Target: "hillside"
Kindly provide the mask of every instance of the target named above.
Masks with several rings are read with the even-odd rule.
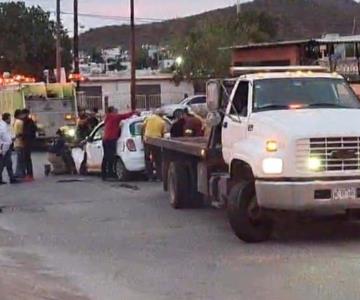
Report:
[[[325,33],[329,33],[352,34],[354,23],[354,18],[357,18],[357,28],[356,33],[360,33],[360,4],[352,0],[256,0],[252,2],[241,5],[244,11],[248,10],[265,11],[270,15],[275,18],[278,29],[278,35],[272,40],[282,40],[314,37],[318,37]],[[236,17],[236,11],[235,7],[227,7],[227,8],[206,12],[198,15],[166,21],[165,22],[140,25],[137,28],[137,44],[166,44],[176,36],[180,37],[186,35],[194,27],[206,21],[214,22],[214,23]],[[125,25],[121,26],[109,26],[90,30],[80,36],[80,45],[81,49],[90,49],[95,47],[102,48],[114,47],[118,45],[128,46],[129,42],[129,26]]]

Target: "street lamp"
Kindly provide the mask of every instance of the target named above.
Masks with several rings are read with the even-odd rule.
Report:
[[[184,60],[182,56],[178,56],[175,61],[176,64],[179,68],[184,62]]]

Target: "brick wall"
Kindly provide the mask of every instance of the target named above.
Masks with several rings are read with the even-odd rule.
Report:
[[[300,47],[296,45],[288,45],[286,46],[278,46],[263,48],[234,49],[232,55],[232,65],[234,66],[247,65],[257,63],[261,66],[260,62],[281,62],[282,66],[286,62],[291,65],[300,65]]]

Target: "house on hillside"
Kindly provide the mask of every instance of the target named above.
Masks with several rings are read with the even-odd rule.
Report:
[[[241,45],[226,48],[231,49],[232,53],[231,66],[269,66],[308,65],[322,65],[345,76],[352,81],[360,81],[360,75],[359,61],[360,51],[360,35],[346,36],[341,36],[337,34],[329,34],[319,38],[278,42]]]
[[[162,74],[156,71],[137,71],[136,94],[137,110],[147,110],[157,108],[163,105],[177,103],[183,99],[185,94],[191,95],[194,94],[194,86],[192,82],[186,81],[175,81],[172,74]],[[91,108],[96,107],[102,110],[109,106],[113,106],[123,111],[130,109],[130,75],[129,72],[118,73],[112,76],[89,76],[86,81],[81,84],[82,95],[79,99],[79,105],[85,108]]]

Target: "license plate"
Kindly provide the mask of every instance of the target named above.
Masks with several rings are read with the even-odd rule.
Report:
[[[355,200],[357,197],[356,192],[356,188],[352,187],[348,188],[338,188],[333,190],[332,195],[333,200]]]

